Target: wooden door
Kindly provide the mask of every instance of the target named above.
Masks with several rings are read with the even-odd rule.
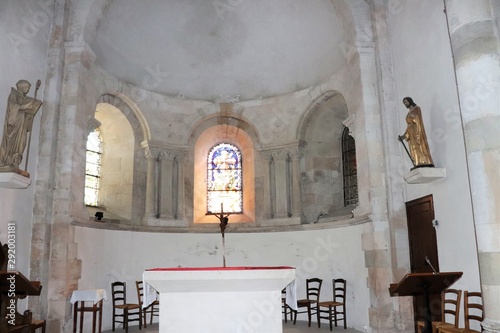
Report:
[[[435,270],[439,272],[439,268],[436,233],[433,224],[434,217],[433,200],[432,194],[424,197],[407,202],[406,206],[408,229],[411,273],[433,272],[431,267],[426,261],[427,257]],[[441,321],[441,301],[439,293],[436,295],[430,295],[430,303],[431,317],[433,321]],[[424,319],[423,314],[424,303],[423,296],[414,296],[414,313],[415,321]]]

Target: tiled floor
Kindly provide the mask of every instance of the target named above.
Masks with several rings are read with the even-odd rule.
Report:
[[[301,321],[297,321],[297,324],[295,325],[289,321],[288,323],[283,323],[283,333],[294,333],[325,332],[330,332],[328,323],[322,323],[319,329],[314,321],[310,327],[307,326],[307,322]],[[148,325],[148,327],[141,330],[138,329],[138,326],[134,326],[129,328],[129,333],[158,333],[158,324],[154,324],[152,325]],[[349,328],[345,330],[341,327],[334,328],[333,327],[333,332],[354,333],[359,333],[361,332]],[[124,333],[125,331],[120,327],[115,330],[115,333]],[[110,329],[109,331],[103,331],[103,333],[113,333]],[[208,329],[206,333],[218,333],[216,332],[211,332]],[[266,333],[264,332],[257,332],[260,333]]]

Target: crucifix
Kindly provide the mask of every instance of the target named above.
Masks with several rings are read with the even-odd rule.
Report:
[[[223,203],[221,203],[221,212],[219,215],[215,214],[219,219],[220,220],[220,224],[219,224],[222,236],[224,239],[224,235],[225,229],[228,223],[228,217],[230,214],[231,213],[227,213],[227,215],[224,215],[223,207]]]
[[[218,214],[214,214],[220,221],[219,225],[220,227],[222,237],[223,247],[223,251],[225,252],[225,229],[228,223],[228,215],[229,217],[230,213],[228,213],[225,215],[224,216],[223,203],[221,203],[221,211],[219,215]],[[223,267],[226,267],[225,253],[223,255]]]

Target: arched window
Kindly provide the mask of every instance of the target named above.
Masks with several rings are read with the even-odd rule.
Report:
[[[353,137],[349,134],[349,129],[345,126],[342,135],[342,153],[343,175],[344,201],[344,206],[348,206],[353,205],[358,203],[358,196],[357,173],[356,156],[355,141]]]
[[[217,213],[223,211],[229,213],[243,213],[242,168],[242,159],[240,151],[236,146],[226,143],[220,143],[213,147],[208,153],[207,166],[207,213]]]
[[[85,186],[84,203],[88,206],[98,207],[99,205],[98,199],[100,180],[101,172],[102,142],[101,135],[98,129],[95,129],[89,133],[87,140],[86,153],[86,165]]]

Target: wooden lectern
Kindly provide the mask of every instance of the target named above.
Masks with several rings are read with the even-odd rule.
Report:
[[[32,318],[32,314],[30,310],[26,310],[23,315],[17,312],[17,299],[32,295],[40,295],[41,289],[40,281],[29,281],[24,275],[17,271],[0,271],[0,332],[17,333],[31,333]]]
[[[410,273],[404,276],[402,280],[398,283],[390,285],[389,291],[391,296],[407,296],[424,295],[424,318],[425,324],[424,333],[432,333],[432,327],[430,310],[429,297],[430,294],[439,294],[445,289],[449,288],[452,284],[462,276],[464,272],[445,272],[441,273],[438,272],[434,273]]]

